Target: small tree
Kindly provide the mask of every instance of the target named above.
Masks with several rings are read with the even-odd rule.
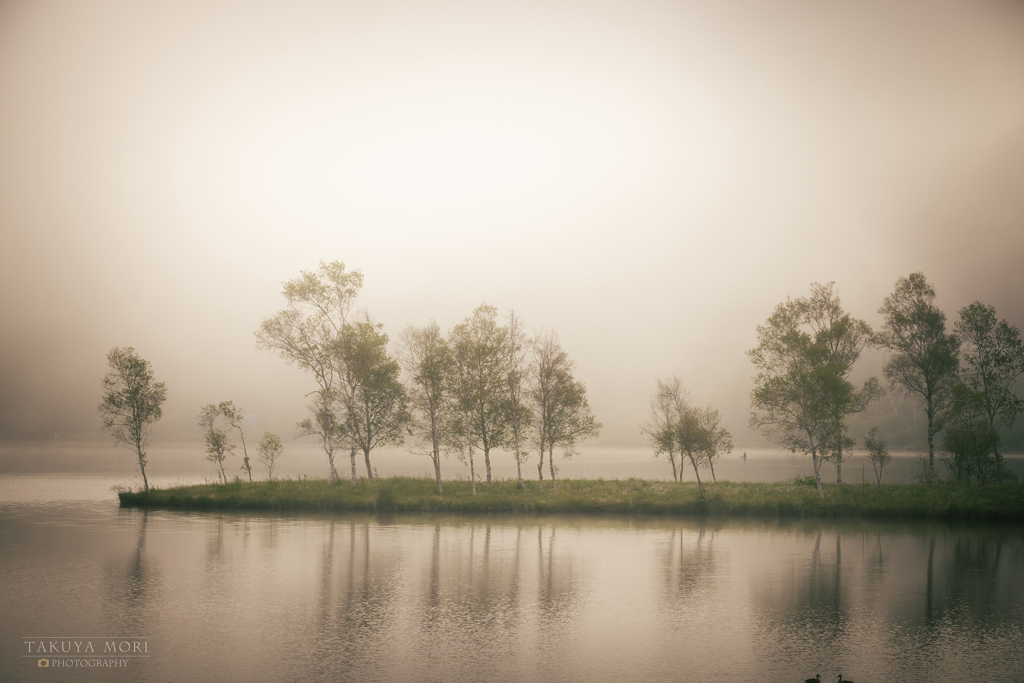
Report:
[[[705,431],[705,441],[703,445],[703,459],[711,470],[713,481],[717,482],[714,470],[714,463],[724,454],[731,453],[733,448],[732,434],[721,423],[721,415],[718,410],[709,406],[701,412],[701,425]]]
[[[943,448],[952,456],[945,461],[956,479],[966,482],[970,489],[972,479],[976,478],[984,487],[988,480],[997,474],[997,462],[994,454],[998,452],[999,435],[989,422],[984,395],[961,383],[953,387],[948,421],[943,434]]]
[[[218,465],[220,475],[224,483],[228,482],[224,468],[224,463],[228,455],[233,455],[233,447],[229,442],[227,432],[216,423],[222,415],[218,406],[213,404],[209,404],[201,408],[197,420],[197,424],[203,431],[206,448],[207,460]]]
[[[650,420],[640,428],[647,435],[656,457],[663,453],[667,454],[671,465],[674,481],[681,481],[682,477],[683,462],[681,457],[677,468],[676,457],[678,452],[675,432],[680,413],[689,404],[689,393],[683,385],[682,379],[678,376],[673,376],[665,380],[657,379],[655,392],[650,399]]]
[[[278,460],[281,456],[283,452],[283,445],[280,438],[276,434],[265,432],[262,439],[257,447],[257,452],[260,460],[264,465],[268,467],[268,479],[272,480],[273,470]]]
[[[145,492],[149,491],[145,468],[148,461],[145,450],[150,438],[152,425],[162,417],[162,405],[166,398],[166,390],[163,382],[155,382],[150,363],[138,356],[132,347],[120,348],[115,347],[107,355],[109,371],[102,379],[103,394],[98,409],[105,429],[111,434],[116,444],[123,444],[131,448],[136,455],[144,482]]]
[[[247,472],[248,478],[251,484],[252,478],[250,460],[248,456],[242,426],[244,419],[244,410],[240,407],[236,408],[232,401],[220,402],[218,408],[221,414],[231,427],[239,431],[243,449],[243,462],[241,469]]]
[[[706,453],[708,436],[701,409],[689,406],[682,410],[676,423],[676,439],[682,455],[686,456],[690,461],[695,473],[702,502],[706,500],[706,492],[699,475],[699,460]]]
[[[877,436],[878,428],[873,426],[868,435],[864,437],[864,445],[868,452],[875,473],[878,486],[880,487],[882,473],[884,466],[890,462],[892,458],[887,449],[883,439]]]

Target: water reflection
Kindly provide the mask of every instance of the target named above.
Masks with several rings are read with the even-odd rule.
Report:
[[[89,508],[76,517],[86,521],[77,527],[65,507],[0,512],[0,611],[5,615],[0,680],[38,680],[16,650],[24,633],[61,630],[150,637],[155,652],[130,671],[76,672],[76,680],[300,680],[421,681],[520,680],[557,681],[794,679],[843,673],[856,680],[1024,679],[1024,530],[1018,527],[967,528],[932,524],[786,523],[610,518],[499,518],[208,515]]]

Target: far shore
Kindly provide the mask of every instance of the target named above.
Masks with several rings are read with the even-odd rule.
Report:
[[[824,484],[825,499],[819,498],[813,477],[802,477],[785,482],[758,483],[721,481],[705,483],[706,500],[702,500],[696,483],[634,479],[614,480],[592,479],[559,480],[557,493],[550,482],[528,481],[524,491],[514,479],[477,483],[477,496],[473,495],[468,481],[442,481],[443,494],[438,494],[436,483],[429,478],[389,477],[355,482],[305,478],[183,486],[142,492],[125,490],[118,494],[122,506],[200,510],[228,510],[539,515],[560,514],[595,514],[785,518],[929,519],[986,522],[1024,522],[1024,485],[1018,482],[969,487],[956,481],[944,481],[933,487],[922,484]]]

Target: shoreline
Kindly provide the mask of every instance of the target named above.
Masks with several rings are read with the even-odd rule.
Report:
[[[701,501],[697,483],[637,479],[613,480],[595,479],[559,480],[557,494],[547,480],[542,490],[536,481],[528,481],[525,492],[514,479],[477,483],[477,496],[473,497],[468,480],[442,481],[444,495],[438,495],[435,481],[427,478],[391,477],[355,482],[306,478],[191,485],[141,492],[119,491],[120,506],[208,511],[235,510],[347,512],[537,515],[567,514],[776,518],[854,518],[888,520],[932,519],[945,521],[1024,522],[1024,486],[1017,482],[969,488],[955,481],[942,481],[934,488],[921,484],[823,484],[825,499],[819,498],[812,476],[783,482],[757,483],[724,481],[705,483],[707,501]]]

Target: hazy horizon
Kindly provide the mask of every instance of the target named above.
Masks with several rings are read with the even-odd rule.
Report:
[[[102,436],[96,409],[109,348],[129,345],[150,362],[169,393],[155,438],[201,440],[194,419],[201,405],[233,399],[266,428],[290,439],[295,421],[303,418],[313,378],[254,345],[259,322],[282,308],[281,283],[325,261],[340,260],[366,277],[357,305],[383,324],[393,344],[404,327],[434,320],[446,331],[484,302],[521,314],[530,330],[556,330],[604,428],[597,444],[638,445],[656,378],[680,374],[697,403],[719,407],[739,446],[767,443],[747,427],[755,329],[785,298],[807,296],[811,283],[835,281],[846,310],[878,328],[878,308],[899,277],[923,270],[951,327],[960,308],[979,299],[1012,323],[1024,327],[1024,4],[1019,2],[785,3],[556,2],[200,3],[143,4],[86,0],[76,3],[0,2],[0,284],[7,294],[0,305],[0,440]],[[869,350],[854,375],[880,375],[882,355]]]

